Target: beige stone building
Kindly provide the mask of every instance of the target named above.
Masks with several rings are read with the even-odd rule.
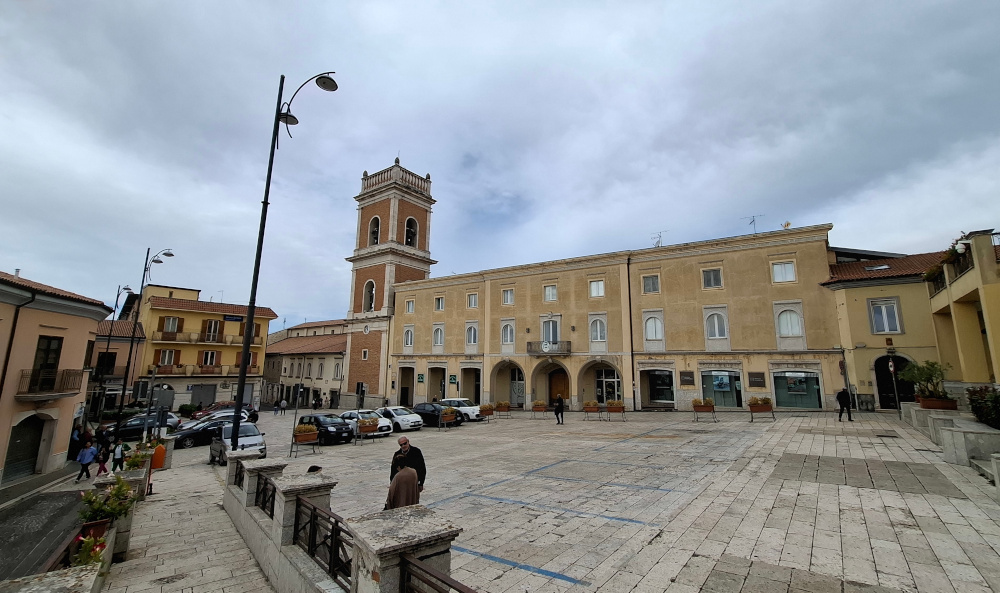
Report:
[[[26,279],[19,276],[0,272],[0,358],[3,362],[0,372],[0,483],[6,484],[36,473],[49,473],[65,466],[74,423],[82,420],[92,354],[99,322],[113,311],[100,301]]]
[[[294,335],[271,344],[268,348],[264,372],[265,383],[263,402],[269,404],[285,399],[295,406],[295,396],[299,396],[298,406],[308,408],[313,401],[326,401],[328,406],[332,400],[335,408],[339,406],[345,383],[345,360],[347,336],[342,333],[322,333],[323,327],[308,328],[308,335]],[[299,327],[297,333],[305,333],[307,329]],[[296,389],[300,384],[303,390]]]

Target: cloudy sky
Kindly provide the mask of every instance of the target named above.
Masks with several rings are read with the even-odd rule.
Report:
[[[381,171],[399,155],[402,165],[433,180],[434,209],[431,244],[434,277],[544,260],[652,246],[653,233],[672,244],[749,233],[747,216],[760,215],[758,231],[831,222],[833,245],[910,253],[944,249],[962,231],[1000,226],[1000,8],[997,2],[722,2],[700,2],[95,2],[6,2],[0,16],[0,269],[113,303],[117,284],[139,285],[145,249],[173,248],[176,257],[153,269],[153,283],[200,288],[204,299],[247,302],[279,74],[287,75],[286,100],[299,83],[320,72],[333,71],[341,89],[331,95],[309,85],[296,98],[293,111],[301,121],[276,154],[258,303],[277,310],[280,324],[343,317],[348,306],[349,264],[357,221],[356,201],[362,171]]]

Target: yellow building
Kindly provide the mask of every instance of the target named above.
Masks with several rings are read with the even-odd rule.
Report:
[[[160,406],[171,400],[172,409],[184,404],[207,405],[217,400],[230,400],[235,398],[246,318],[247,307],[243,305],[200,301],[200,290],[147,284],[138,303],[138,318],[146,332],[147,340],[135,360],[147,384],[155,371],[154,385],[161,390],[158,395]],[[264,360],[268,322],[278,317],[270,308],[257,306],[244,401],[260,401],[262,379],[261,365]],[[128,318],[138,299],[131,296],[124,305],[122,316]]]
[[[34,474],[56,471],[66,464],[74,423],[82,421],[91,359],[98,323],[113,311],[99,301],[0,271],[0,360],[4,360],[0,376],[0,483],[7,484]]]
[[[459,396],[482,402],[509,401],[516,406],[538,400],[549,402],[557,395],[568,399],[571,409],[579,409],[584,401],[624,400],[630,409],[689,409],[692,398],[712,397],[719,407],[742,408],[753,395],[773,397],[777,408],[829,408],[842,386],[840,338],[833,293],[820,285],[829,279],[827,236],[831,224],[547,262],[393,284],[395,303],[391,324],[388,372],[391,398],[403,404]]]

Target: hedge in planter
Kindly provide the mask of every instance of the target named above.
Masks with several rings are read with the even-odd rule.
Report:
[[[936,400],[952,400],[943,387],[944,376],[950,365],[943,365],[935,361],[928,360],[921,363],[911,363],[898,373],[898,378],[914,384],[917,397],[921,399]],[[921,401],[921,407],[931,407],[931,403],[925,406]],[[933,406],[939,408],[944,406]]]
[[[1000,429],[1000,390],[988,385],[987,386],[973,387],[967,388],[966,391],[971,409],[977,420],[993,428]]]

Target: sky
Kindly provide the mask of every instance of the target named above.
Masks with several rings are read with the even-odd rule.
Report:
[[[332,71],[340,89],[329,94],[309,83],[291,106],[300,123],[281,139],[275,158],[257,302],[279,313],[269,329],[346,315],[356,227],[361,176],[391,166],[395,158],[417,175],[431,174],[435,204],[431,227],[432,277],[569,257],[651,247],[659,234],[664,245],[726,237],[759,231],[832,222],[830,242],[836,246],[904,253],[943,250],[963,232],[1000,226],[1000,2],[759,1],[753,2],[231,2],[39,2],[4,2],[0,21],[0,270],[112,303],[119,284],[139,287],[146,250],[172,249],[175,257],[151,268],[152,283],[201,289],[201,299],[243,304],[248,301],[279,77],[286,75],[285,100],[312,75]]]

